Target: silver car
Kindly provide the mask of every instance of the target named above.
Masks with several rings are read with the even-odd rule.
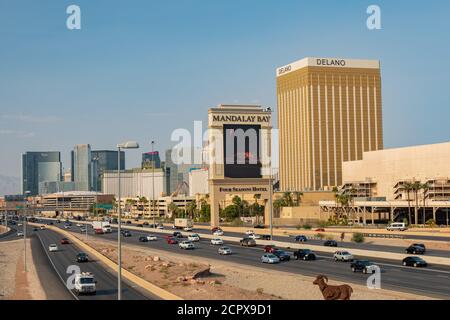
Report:
[[[333,256],[334,260],[337,261],[352,262],[354,259],[353,255],[347,251],[336,251]]]
[[[261,258],[261,262],[266,263],[272,264],[279,263],[280,261],[280,260],[277,256],[273,254],[267,253],[268,254],[264,254]]]
[[[230,255],[232,254],[232,250],[228,247],[221,247],[218,249],[218,253],[221,255]]]

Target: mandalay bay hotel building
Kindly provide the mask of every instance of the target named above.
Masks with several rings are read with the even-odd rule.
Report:
[[[342,161],[362,160],[364,152],[383,149],[380,61],[374,60],[361,60],[326,58],[305,58],[277,69],[277,86],[280,168],[280,189],[284,191],[325,190],[342,185]]]

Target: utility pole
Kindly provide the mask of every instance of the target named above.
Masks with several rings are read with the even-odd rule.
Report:
[[[273,240],[273,205],[272,201],[273,195],[273,191],[272,172],[272,168],[270,169],[269,186],[269,213],[270,235],[270,239]]]
[[[151,143],[152,149],[151,147],[152,153],[152,163],[153,161],[152,168],[152,201],[153,207],[152,211],[153,221],[153,225],[155,228],[155,185],[154,181],[155,177],[155,164],[154,149],[154,145],[155,141],[152,140]]]

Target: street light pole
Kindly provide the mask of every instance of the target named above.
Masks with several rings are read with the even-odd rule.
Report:
[[[24,217],[23,225],[24,243],[24,271],[27,272],[27,253],[26,246],[27,248],[26,238],[27,234],[26,233],[27,228],[26,225],[27,220],[26,213],[26,209],[28,202],[28,198],[27,198],[30,193],[30,191],[26,191],[25,194],[25,204],[23,208],[23,219]]]
[[[273,205],[272,201],[273,193],[272,171],[272,169],[270,170],[269,183],[269,215],[270,233],[270,239],[273,240]]]
[[[151,141],[152,149],[152,162],[153,160],[152,168],[152,200],[153,206],[152,210],[153,222],[153,227],[155,227],[155,186],[154,182],[155,166],[154,149],[154,145],[155,141]]]

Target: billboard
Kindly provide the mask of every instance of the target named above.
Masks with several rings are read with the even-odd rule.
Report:
[[[223,135],[224,139],[223,143],[224,149],[224,174],[225,178],[261,178],[260,143],[260,135],[261,125],[223,124]]]

